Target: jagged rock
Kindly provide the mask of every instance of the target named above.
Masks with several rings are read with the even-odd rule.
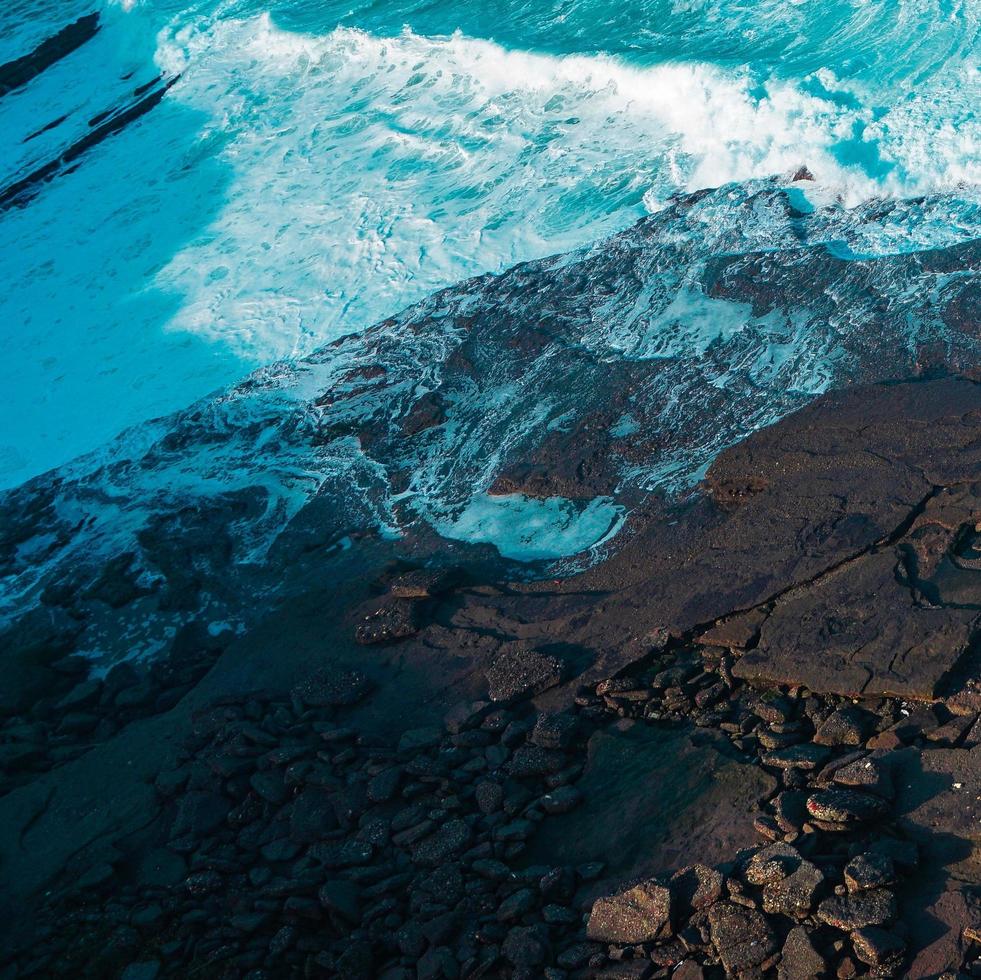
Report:
[[[554,657],[532,650],[511,650],[500,654],[485,671],[489,687],[489,694],[492,701],[508,701],[537,694],[560,683],[563,673],[563,663]]]
[[[788,934],[783,946],[781,959],[778,969],[778,980],[812,980],[825,974],[828,965],[825,959],[818,951],[807,929],[802,926],[795,926]]]
[[[515,967],[528,969],[541,966],[547,959],[549,954],[548,930],[540,926],[518,926],[509,930],[501,948],[506,959]]]
[[[582,793],[576,786],[562,786],[547,794],[541,798],[541,805],[545,812],[551,814],[559,814],[569,812],[581,803],[583,797]]]
[[[416,844],[412,850],[412,858],[414,862],[429,866],[434,866],[462,852],[472,839],[472,829],[463,819],[453,819],[442,825],[435,833]]]
[[[296,695],[306,705],[317,707],[351,705],[362,699],[369,689],[370,685],[365,675],[358,671],[338,671],[334,669],[324,668],[317,671],[293,690]]]
[[[873,889],[867,891],[827,898],[820,903],[816,913],[819,920],[839,930],[849,932],[872,925],[879,926],[887,924],[895,919],[897,908],[895,896],[887,889]]]
[[[402,640],[415,635],[419,630],[419,619],[416,604],[406,599],[394,598],[383,603],[378,609],[366,616],[358,626],[355,633],[355,640],[362,645],[374,645]]]
[[[776,842],[761,849],[750,860],[745,872],[745,879],[755,885],[764,886],[784,879],[796,870],[801,862],[801,855],[793,846],[782,842]]]
[[[859,855],[851,860],[846,866],[843,872],[845,883],[849,891],[854,892],[892,885],[897,880],[893,860],[888,855],[871,853]]]
[[[534,745],[550,749],[568,749],[575,737],[579,727],[579,719],[570,712],[560,712],[558,713],[545,713],[539,716],[534,728],[529,736],[529,741]]]
[[[456,577],[454,572],[441,569],[417,569],[400,574],[393,579],[390,585],[390,593],[398,598],[411,599],[425,599],[437,597],[446,593],[452,586]]]
[[[828,789],[816,793],[809,797],[807,803],[808,812],[816,819],[833,823],[857,823],[866,822],[886,815],[889,811],[888,805],[879,797],[849,789]]]
[[[797,768],[806,771],[810,771],[815,769],[826,761],[830,754],[828,748],[808,743],[804,743],[771,752],[763,756],[761,761],[765,765],[783,769]]]
[[[710,907],[707,914],[712,945],[728,973],[735,975],[758,968],[777,950],[776,939],[766,919],[754,909],[728,902],[720,902]]]
[[[891,774],[888,768],[880,759],[870,756],[855,761],[835,771],[832,778],[835,783],[847,787],[865,790],[887,800],[892,799],[893,795],[893,787]]]
[[[763,891],[763,907],[766,912],[773,914],[781,914],[797,918],[802,918],[811,912],[824,880],[823,873],[813,864],[805,859],[790,875],[766,885]]]
[[[698,911],[707,908],[722,897],[725,879],[719,871],[701,864],[695,864],[679,870],[671,878],[670,886],[683,912]]]
[[[617,895],[599,898],[594,902],[587,925],[587,937],[593,940],[611,943],[643,943],[671,935],[672,896],[670,889],[652,880],[637,885]]]
[[[857,706],[849,705],[835,711],[819,725],[813,737],[813,743],[828,746],[858,746],[863,744],[869,731],[873,728],[876,720],[874,715]]]
[[[895,934],[874,926],[868,926],[852,931],[851,938],[856,956],[864,963],[874,966],[898,966],[905,953],[905,942]]]
[[[224,823],[231,809],[230,802],[221,795],[206,791],[192,791],[181,797],[172,832],[175,838],[189,834],[199,839],[210,834]]]

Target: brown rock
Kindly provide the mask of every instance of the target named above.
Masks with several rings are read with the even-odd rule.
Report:
[[[672,896],[670,889],[652,880],[637,885],[617,895],[597,899],[592,907],[587,926],[587,937],[602,942],[633,944],[651,941],[671,935]]]

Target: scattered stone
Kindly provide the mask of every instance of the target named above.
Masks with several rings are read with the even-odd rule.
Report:
[[[843,873],[846,886],[850,892],[862,891],[892,885],[896,880],[895,868],[892,858],[884,854],[871,853],[859,855],[851,860],[846,866]]]
[[[560,683],[563,673],[563,663],[554,657],[534,650],[505,651],[495,659],[485,672],[488,682],[490,699],[496,702],[509,701],[538,694]]]
[[[808,743],[804,743],[771,752],[763,756],[761,760],[764,765],[782,769],[789,769],[796,768],[806,771],[811,771],[817,768],[826,761],[830,754],[828,748]]]
[[[695,864],[679,870],[671,878],[670,886],[681,908],[686,913],[703,910],[722,898],[725,879],[719,871],[701,864]]]
[[[358,643],[364,645],[375,645],[394,642],[413,636],[420,631],[419,618],[416,604],[407,599],[393,598],[386,601],[376,610],[364,618],[355,631],[355,638]]]
[[[367,679],[360,671],[339,671],[327,669],[322,669],[317,671],[309,678],[294,689],[296,696],[307,705],[315,707],[338,706],[354,704],[366,695],[370,687]]]
[[[807,804],[808,812],[816,819],[833,823],[860,823],[880,818],[889,812],[888,804],[879,797],[849,789],[828,789],[816,793],[809,797]]]
[[[841,931],[849,932],[872,925],[877,926],[886,925],[895,919],[897,908],[895,896],[887,889],[872,889],[872,890],[827,898],[820,903],[816,913],[819,920]]]
[[[856,955],[863,963],[873,966],[881,966],[898,967],[905,953],[905,942],[895,934],[874,926],[868,926],[852,931],[851,938]]]
[[[400,574],[393,579],[390,585],[390,593],[398,598],[411,599],[428,599],[441,596],[451,589],[457,576],[455,572],[443,569],[417,569]]]
[[[795,926],[788,934],[783,946],[781,959],[778,969],[778,980],[812,980],[825,974],[828,965],[825,959],[818,951],[807,929],[802,926]]]
[[[772,930],[764,917],[755,909],[724,901],[711,906],[707,913],[711,942],[727,973],[733,975],[757,969],[775,953],[778,947]]]
[[[813,864],[807,860],[801,861],[796,870],[786,877],[765,885],[763,892],[763,908],[768,913],[785,915],[795,918],[802,918],[811,912],[824,880],[823,873]]]
[[[815,744],[826,746],[861,746],[876,723],[876,717],[858,706],[848,705],[835,711],[819,725],[812,739]]]
[[[637,885],[617,895],[599,898],[594,902],[587,926],[587,935],[589,939],[611,943],[643,943],[669,936],[671,931],[672,897],[670,889],[652,880]]]

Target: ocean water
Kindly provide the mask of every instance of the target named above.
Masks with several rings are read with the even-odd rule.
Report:
[[[805,164],[817,180],[793,186],[802,206],[846,213],[878,198],[906,202],[900,217],[869,227],[850,247],[866,255],[887,255],[977,238],[981,147],[981,4],[976,0],[491,0],[482,3],[301,0],[11,0],[0,10],[0,62],[17,58],[75,18],[98,9],[102,25],[96,36],[25,86],[0,98],[0,189],[60,155],[100,113],[126,103],[159,74],[177,79],[157,107],[56,174],[30,199],[0,212],[0,486],[10,487],[101,446],[119,433],[181,408],[273,361],[300,359],[334,338],[362,331],[445,285],[601,239],[664,207],[677,192],[773,177],[785,184]],[[726,326],[728,313],[704,307],[699,296],[679,293],[664,329],[684,318],[696,354]],[[455,521],[478,539],[507,517],[496,504],[475,502]],[[649,331],[637,357],[663,350],[665,338]],[[597,534],[614,518],[592,511]]]

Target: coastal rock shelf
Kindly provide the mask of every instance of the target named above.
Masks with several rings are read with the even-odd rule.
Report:
[[[566,580],[496,586],[459,550],[454,572],[405,568],[405,542],[365,543],[342,553],[349,562],[361,548],[361,586],[296,595],[245,636],[216,638],[205,658],[127,679],[71,679],[35,720],[8,718],[5,746],[82,739],[47,773],[24,752],[8,766],[16,786],[1,800],[4,892],[30,911],[7,938],[7,975],[186,976],[502,977],[929,976],[981,969],[977,857],[981,833],[981,693],[975,657],[981,589],[975,553],[981,385],[954,378],[869,386],[831,394],[724,452],[710,468],[701,493],[674,504],[662,500],[636,516],[618,553]],[[122,698],[134,685],[154,688],[156,697]]]

